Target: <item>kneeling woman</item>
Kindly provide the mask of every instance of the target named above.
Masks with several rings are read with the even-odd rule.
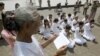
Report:
[[[70,33],[71,27],[68,25],[66,25],[62,31],[60,33],[58,37],[54,42],[55,43],[57,43],[56,41],[58,40],[58,44],[59,43],[61,43],[61,45],[67,45],[68,48],[72,48],[73,49],[75,45],[75,40],[71,38],[71,31]],[[55,44],[55,45],[56,45],[57,44]]]
[[[75,30],[74,36],[75,38],[75,42],[80,45],[86,44],[86,40],[83,38],[83,34],[82,36],[84,29],[83,31],[83,27],[84,23],[83,22],[79,22],[79,28],[78,26]]]
[[[44,40],[48,40],[51,35],[52,35],[51,32],[51,28],[48,20],[46,18],[44,21],[44,25],[43,23],[42,27],[40,27],[41,31],[40,29],[40,34],[44,36],[43,37],[42,39]]]

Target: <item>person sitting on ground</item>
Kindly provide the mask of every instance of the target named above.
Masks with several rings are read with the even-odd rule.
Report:
[[[94,23],[94,20],[92,20],[88,22],[84,25],[84,31],[83,35],[86,40],[93,41],[93,43],[97,43],[96,39],[92,32],[92,28]]]
[[[40,29],[41,29],[40,32],[42,36],[43,34],[43,38],[41,39],[45,40],[48,40],[51,35],[52,35],[51,32],[51,28],[48,20],[46,19],[45,18],[44,23]]]
[[[79,22],[78,26],[79,25],[80,26],[76,28],[75,31],[74,36],[76,44],[86,46],[86,41],[83,37],[84,28],[83,30],[84,23],[83,22]]]

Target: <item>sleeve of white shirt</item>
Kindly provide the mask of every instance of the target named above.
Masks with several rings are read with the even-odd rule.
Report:
[[[90,29],[90,24],[88,22],[87,25],[86,23],[84,27],[86,30],[90,30],[91,28]]]

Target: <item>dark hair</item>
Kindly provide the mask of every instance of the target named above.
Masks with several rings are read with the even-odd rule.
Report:
[[[89,21],[91,22],[89,23],[94,22],[96,21],[93,19]]]
[[[84,25],[84,22],[80,21],[79,24],[80,25]]]
[[[20,5],[19,3],[16,3],[15,6],[16,10]]]
[[[71,14],[69,12],[68,17],[71,17]]]
[[[44,16],[40,16],[41,18],[42,21],[44,18]]]
[[[59,21],[56,17],[54,20],[55,24],[56,23]]]
[[[59,18],[63,19],[64,15],[60,15],[62,16]]]
[[[49,16],[52,16],[52,14],[49,14]]]
[[[47,25],[45,25],[46,22],[50,22],[46,19],[45,18],[44,23],[46,29]],[[50,25],[48,24],[49,29],[50,27]]]
[[[9,31],[13,31],[11,30],[18,31],[18,27],[19,28],[15,20],[14,21],[14,17],[9,17],[11,16],[7,17],[7,15],[2,14],[2,18],[4,18],[2,20],[4,29],[8,30]]]
[[[64,22],[67,22],[67,19],[64,19]]]
[[[0,2],[0,6],[4,6],[5,4],[2,2]]]
[[[49,18],[53,17],[52,16],[52,14],[49,14]]]
[[[65,29],[66,29],[70,30],[71,28],[71,26],[67,25],[66,24]]]
[[[10,16],[14,15],[14,12],[13,11],[6,11],[5,15],[12,15]]]
[[[49,21],[46,19],[44,19],[44,23],[47,22]]]

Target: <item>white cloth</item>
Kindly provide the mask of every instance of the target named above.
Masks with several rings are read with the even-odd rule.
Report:
[[[13,52],[13,56],[44,56],[44,54],[41,47],[36,39],[32,36],[32,43],[28,43],[17,41],[15,42]]]
[[[42,35],[43,33],[44,38],[48,38],[52,35],[51,32],[52,31],[51,28],[45,28],[44,24],[42,27],[41,25],[40,32]]]
[[[67,20],[69,25],[71,26],[72,24],[72,19],[73,21],[72,17],[68,17]]]
[[[91,26],[90,28],[90,23],[86,23],[84,26],[84,31],[83,35],[87,40],[91,40],[91,41],[95,39],[95,37],[92,33]]]
[[[86,43],[86,40],[84,39],[79,31],[79,27],[78,26],[75,30],[74,36],[76,44],[77,43],[78,44],[82,44]]]
[[[72,31],[76,31],[75,30],[78,26],[78,22],[74,19],[72,22],[72,23],[71,27]]]
[[[63,19],[59,19],[59,22],[57,23],[62,24],[63,21],[64,23],[64,20]]]
[[[62,31],[59,35],[54,41],[54,43],[57,49],[58,49],[63,46],[65,45],[70,48],[73,48],[75,45],[75,40],[72,39],[67,37],[66,35],[67,35],[63,29]]]
[[[60,26],[61,29],[63,30],[64,29],[67,24],[68,26],[68,23],[62,22]]]
[[[58,35],[59,35],[60,30],[61,32],[60,27],[59,23],[53,23],[51,28],[54,33]]]

